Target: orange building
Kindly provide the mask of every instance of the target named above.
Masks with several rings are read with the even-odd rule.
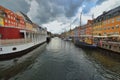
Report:
[[[4,27],[16,27],[17,26],[16,19],[16,14],[10,10],[1,6],[0,7],[0,13],[4,22]]]
[[[0,7],[1,14],[4,20],[4,24],[6,28],[7,27],[13,26],[14,17],[15,17],[13,12],[1,6]]]
[[[92,20],[88,20],[87,24],[86,24],[85,37],[85,42],[89,44],[92,44],[93,40],[92,42],[92,35],[93,37],[92,31],[93,33],[92,26]]]
[[[92,35],[92,20],[88,20],[87,24],[86,25],[86,35]]]
[[[26,25],[25,26],[25,29],[30,31],[34,31],[33,24],[31,20],[30,21],[29,17],[26,17],[28,16],[21,12],[17,12],[15,13],[23,18],[23,20],[21,20],[21,25]],[[26,24],[24,24],[24,23],[25,23]]]
[[[103,21],[103,27],[102,25],[103,30],[103,34],[109,36],[120,35],[120,15],[116,15],[116,16],[110,18]],[[113,15],[114,15],[114,14],[113,13]]]
[[[25,29],[25,27],[26,25],[24,20],[23,17],[16,14],[16,18],[17,26],[18,28]]]
[[[107,36],[107,37],[116,35],[120,35],[120,13],[119,12],[120,6],[107,12],[103,12],[103,14],[99,16],[94,20],[93,29],[93,34],[96,36]]]
[[[120,52],[120,44],[119,46],[120,38],[120,6],[107,12],[103,12],[103,14],[99,16],[94,20],[93,29],[94,39],[96,45],[97,43],[97,46],[102,48],[110,50],[116,52]]]

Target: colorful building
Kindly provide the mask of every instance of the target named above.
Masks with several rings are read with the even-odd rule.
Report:
[[[76,27],[74,30],[73,28],[74,32],[74,37],[77,42],[77,44],[82,44],[87,45],[83,43],[91,44],[95,45],[94,44],[98,46],[99,47],[113,51],[118,52],[120,52],[120,42],[119,44],[120,40],[120,6],[116,8],[106,12],[102,12],[104,13],[102,14],[93,20],[88,20],[87,24],[86,24],[82,26]]]
[[[99,47],[113,51],[118,52],[120,52],[120,44],[119,46],[120,38],[120,6],[107,12],[103,12],[103,14],[97,17],[94,21],[93,28],[94,40],[98,46]]]
[[[119,13],[120,6],[107,12],[103,12],[103,14],[99,16],[94,20],[93,29],[93,34],[99,36],[109,36],[120,35],[120,11]]]
[[[93,42],[93,33],[92,20],[88,20],[87,25],[86,23],[86,27],[85,30],[86,28],[85,32],[86,30],[85,37],[85,42],[88,44],[92,44]]]
[[[92,20],[88,20],[87,24],[86,25],[86,35],[87,35],[91,36],[93,31],[92,28]]]

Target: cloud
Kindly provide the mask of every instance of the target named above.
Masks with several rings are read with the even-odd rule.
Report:
[[[27,13],[28,12],[29,4],[26,3],[25,0],[0,0],[0,5],[1,5],[13,11],[18,12],[16,11],[21,11],[25,13]]]
[[[120,6],[120,1],[118,0],[107,0],[103,3],[100,4],[102,5],[96,5],[95,7],[91,8],[90,12],[87,14],[94,14],[95,18],[96,17],[100,15],[105,11],[108,11],[116,7]]]
[[[83,0],[46,0],[48,1],[44,0],[25,0],[30,6],[30,8],[28,14],[27,12],[28,16],[30,16],[33,21],[37,21],[37,23],[42,24],[42,23],[46,23],[54,20],[59,17],[64,16],[67,18],[69,18],[73,17],[76,13],[78,9],[82,4]]]
[[[118,6],[120,6],[120,1],[118,0],[4,0],[0,0],[0,5],[1,5],[14,11],[21,11],[27,14],[33,22],[37,23],[37,24],[48,28],[48,30],[54,33],[59,33],[64,31],[65,29],[68,30],[70,29],[70,23],[72,29],[80,24],[80,14],[82,10],[82,25],[87,23],[88,18],[89,19],[93,19],[92,18],[93,13],[95,17],[96,17],[103,13],[103,11],[107,11]]]
[[[68,27],[69,23],[66,25],[65,23],[64,26],[62,22],[59,22],[56,20],[53,21],[46,24],[41,25],[43,26],[47,26],[45,27],[49,26],[48,29],[48,31],[52,31],[54,33],[58,33],[62,32],[61,28],[62,29],[65,29],[63,31],[67,29],[64,28],[67,27]]]
[[[94,19],[95,18],[100,15],[105,11],[108,11],[116,7],[120,6],[120,1],[118,0],[102,0],[100,3],[100,0],[96,0],[98,1],[95,1],[94,5],[95,3],[96,5],[91,7],[89,11],[90,12],[84,13],[83,11],[82,18],[82,25],[86,24],[87,22],[87,20],[92,19],[92,15],[94,15]],[[81,10],[84,11],[82,10],[86,8],[86,6],[84,7],[80,7],[78,12],[77,12],[76,16],[80,14]],[[78,18],[79,20],[79,15]]]
[[[104,2],[109,0],[95,0],[96,2],[96,4],[100,5]]]
[[[31,20],[37,23],[39,21],[37,17],[38,17],[39,13],[38,12],[39,8],[39,4],[35,1],[37,0],[30,0],[32,1],[26,0],[25,1],[30,5],[29,10],[27,13],[27,14]]]

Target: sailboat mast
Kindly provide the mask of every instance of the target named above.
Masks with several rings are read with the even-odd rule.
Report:
[[[82,20],[81,22],[82,18],[82,11],[80,14],[80,26],[81,28],[81,24]]]
[[[93,32],[93,28],[94,18],[94,14],[92,14],[92,27],[91,25],[92,29],[92,44],[94,44],[94,37],[93,34],[94,36]]]

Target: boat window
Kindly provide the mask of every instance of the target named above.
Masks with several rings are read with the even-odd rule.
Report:
[[[16,46],[15,48],[14,46],[13,51],[17,50]]]

